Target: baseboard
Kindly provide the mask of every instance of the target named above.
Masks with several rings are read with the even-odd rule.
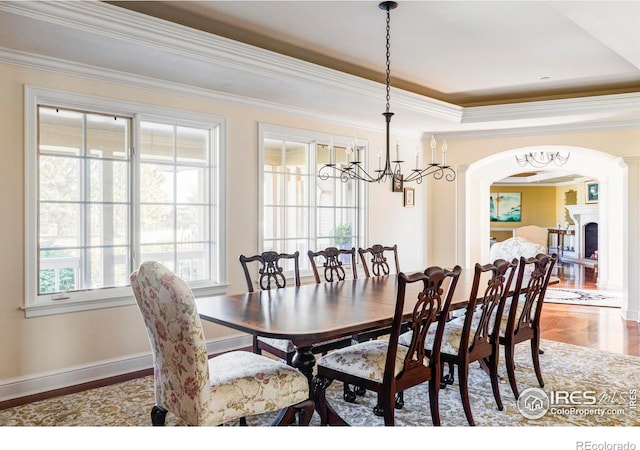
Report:
[[[105,379],[121,377],[127,374],[150,371],[153,364],[151,353],[146,353],[118,359],[102,361],[94,364],[67,368],[63,370],[24,377],[4,380],[0,380],[0,403],[24,397],[29,397],[48,392],[68,389],[73,386],[82,385]],[[215,340],[207,342],[207,351],[211,355],[252,346],[252,336],[245,335],[234,337]]]
[[[640,324],[640,311],[636,310],[630,310],[623,307],[622,309],[621,307],[621,315],[624,320],[629,321],[639,322]]]

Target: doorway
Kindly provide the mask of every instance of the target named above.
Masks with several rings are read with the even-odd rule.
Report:
[[[459,195],[460,211],[464,211],[464,221],[466,225],[459,237],[459,250],[458,261],[464,261],[468,268],[477,261],[488,261],[489,257],[490,228],[489,209],[489,188],[494,182],[523,171],[516,161],[515,156],[527,152],[554,151],[568,152],[572,154],[562,170],[571,173],[577,173],[599,182],[599,208],[600,223],[597,234],[598,238],[599,279],[598,284],[599,288],[623,290],[623,273],[624,243],[618,238],[624,235],[625,218],[623,213],[624,183],[626,179],[626,164],[620,164],[619,158],[600,151],[579,147],[557,146],[537,146],[518,148],[492,155],[468,166],[463,172],[459,172],[459,178],[464,176],[463,189],[458,189]],[[555,165],[541,170],[559,170]]]

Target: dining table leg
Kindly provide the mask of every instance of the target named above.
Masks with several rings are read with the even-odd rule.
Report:
[[[296,351],[292,359],[292,365],[307,377],[309,385],[309,396],[312,397],[313,385],[312,386],[313,376],[313,371],[316,361],[315,357],[312,351],[312,346],[296,347]]]

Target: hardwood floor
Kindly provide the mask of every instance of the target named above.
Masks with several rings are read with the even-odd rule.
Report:
[[[613,352],[636,356],[640,356],[640,323],[625,320],[621,317],[619,308],[572,305],[545,303],[543,309],[541,320],[542,338]],[[554,274],[560,278],[561,282],[553,287],[563,287],[571,289],[597,289],[596,281],[597,277],[594,269],[573,263],[558,263]]]
[[[597,273],[595,268],[588,267],[577,263],[558,262],[554,270],[554,275],[560,278],[560,284],[553,286],[556,287],[563,287],[571,289],[597,289]]]

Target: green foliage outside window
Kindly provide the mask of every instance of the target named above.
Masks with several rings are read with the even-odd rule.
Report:
[[[352,227],[352,223],[345,223],[340,225],[339,225],[334,229],[332,233],[334,237],[335,245],[339,248],[351,248],[353,239]]]

